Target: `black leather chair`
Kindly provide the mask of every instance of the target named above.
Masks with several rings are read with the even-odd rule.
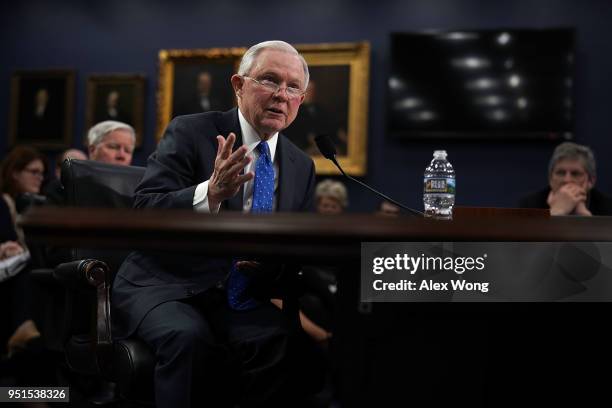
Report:
[[[55,268],[53,275],[66,289],[62,323],[59,330],[59,340],[63,346],[67,362],[71,370],[81,375],[99,377],[116,384],[117,396],[122,399],[138,403],[147,404],[153,402],[153,373],[155,362],[154,354],[145,343],[137,339],[115,340],[112,335],[110,307],[110,290],[115,273],[130,251],[73,248],[55,251],[55,259],[64,257],[64,261]],[[111,165],[104,163],[68,159],[63,163],[61,180],[64,187],[65,205],[80,207],[104,207],[108,208],[131,207],[133,202],[133,192],[144,173],[144,167]]]

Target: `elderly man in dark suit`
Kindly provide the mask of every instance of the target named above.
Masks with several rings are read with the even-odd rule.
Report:
[[[266,271],[263,265],[256,262],[238,259],[240,248],[236,260],[214,259],[185,255],[177,256],[135,252],[128,257],[120,269],[113,288],[114,315],[117,325],[115,332],[122,336],[137,335],[153,347],[157,358],[155,373],[156,407],[218,406],[230,400],[229,396],[215,395],[217,341],[225,342],[240,359],[243,374],[241,383],[229,387],[234,395],[240,395],[240,406],[294,406],[293,402],[286,400],[289,379],[288,350],[293,348],[284,315],[267,300],[254,298],[249,290],[258,280],[258,274]],[[136,190],[135,204],[136,208],[188,208],[211,213],[228,210],[248,212],[284,211],[308,211],[312,209],[315,174],[312,160],[280,133],[295,119],[309,80],[308,67],[302,56],[289,44],[279,41],[269,41],[252,46],[244,55],[237,74],[230,77],[239,108],[224,112],[209,112],[177,117],[169,125],[155,153],[149,158],[145,176]]]

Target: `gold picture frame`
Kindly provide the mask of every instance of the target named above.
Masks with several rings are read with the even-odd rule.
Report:
[[[73,133],[74,94],[75,88],[75,73],[71,70],[42,70],[38,71],[16,71],[11,77],[11,97],[9,131],[10,145],[26,144],[49,150],[59,150],[67,147],[71,144]]]
[[[368,102],[369,82],[370,46],[368,42],[351,43],[298,44],[294,46],[304,57],[309,65],[311,81],[304,104],[300,108],[300,112],[292,125],[282,132],[314,159],[317,175],[334,175],[339,173],[333,164],[320,155],[314,144],[314,134],[327,133],[338,147],[338,160],[347,173],[356,176],[362,176],[366,174],[367,154]],[[159,54],[160,71],[158,97],[157,141],[161,138],[166,127],[172,118],[178,114],[194,113],[201,107],[189,103],[196,88],[208,84],[211,95],[219,94],[219,109],[212,109],[214,98],[205,105],[212,110],[230,109],[235,103],[230,77],[237,70],[240,59],[245,51],[246,47],[186,50],[161,50]]]
[[[221,104],[211,103],[207,110],[226,110],[234,107],[234,96],[230,81],[231,75],[237,71],[237,65],[247,48],[213,48],[209,49],[192,49],[188,50],[180,49],[160,50],[159,55],[159,79],[157,99],[157,140],[160,140],[166,127],[172,118],[182,114],[196,113],[200,110],[197,99],[197,90],[201,76],[208,72],[211,92],[220,94]]]
[[[95,124],[105,120],[114,120],[126,123],[132,126],[136,133],[136,147],[140,147],[142,143],[144,128],[145,79],[145,75],[137,74],[91,74],[87,80],[87,88],[85,133]]]

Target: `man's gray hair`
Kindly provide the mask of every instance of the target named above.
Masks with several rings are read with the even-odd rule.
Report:
[[[582,160],[586,171],[591,179],[594,179],[596,175],[596,163],[594,155],[592,151],[589,147],[571,142],[564,142],[556,147],[550,160],[548,172],[550,177],[556,164],[560,161],[565,159],[576,160]]]
[[[136,138],[135,131],[133,127],[128,124],[122,122],[109,120],[98,123],[89,130],[88,135],[88,145],[93,146],[98,144],[103,141],[104,137],[114,131],[119,130],[125,130],[129,132],[132,136],[132,140],[135,145]]]
[[[304,89],[307,88],[309,81],[309,72],[307,63],[303,57],[293,46],[288,43],[283,41],[274,40],[272,41],[267,41],[256,44],[251,47],[246,51],[241,60],[238,71],[238,75],[244,76],[249,75],[254,63],[261,52],[265,50],[277,50],[298,56],[302,64],[305,78]]]

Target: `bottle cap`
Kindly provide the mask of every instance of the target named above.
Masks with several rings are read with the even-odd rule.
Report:
[[[447,156],[447,152],[444,150],[435,150],[433,155],[434,155],[435,158],[440,158],[445,159]]]

